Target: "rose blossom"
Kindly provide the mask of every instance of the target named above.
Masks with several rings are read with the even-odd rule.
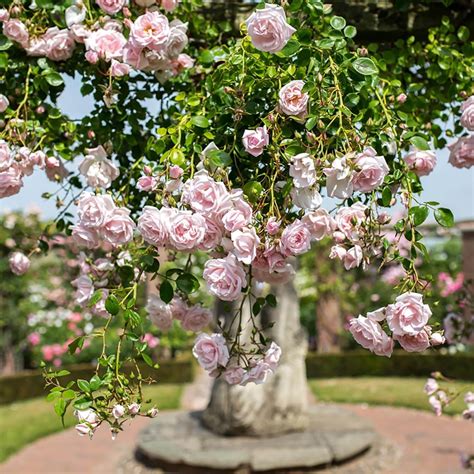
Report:
[[[171,307],[167,304],[163,302],[159,296],[153,294],[149,296],[145,309],[147,312],[152,323],[156,326],[163,331],[168,331],[172,326],[172,316]]]
[[[220,366],[225,367],[229,360],[229,353],[225,339],[221,334],[214,333],[210,335],[206,334],[200,334],[196,339],[192,352],[201,367],[208,371],[212,371],[216,369]]]
[[[126,43],[127,42],[122,33],[111,29],[99,29],[99,30],[92,32],[85,41],[85,45],[88,51],[96,52],[99,57],[109,61],[113,59],[119,59],[122,57]]]
[[[187,29],[187,25],[179,20],[175,19],[169,24],[170,28],[168,40],[166,45],[167,55],[171,58],[177,58],[187,45],[188,44]]]
[[[24,48],[28,47],[29,35],[28,30],[23,22],[17,19],[11,19],[3,23],[3,33],[7,38],[20,44]]]
[[[21,275],[25,274],[28,270],[30,266],[30,262],[29,258],[20,252],[15,252],[10,255],[9,259],[9,263],[10,269],[13,273],[17,275]]]
[[[301,153],[292,157],[289,172],[290,176],[293,178],[293,183],[295,187],[300,188],[306,188],[312,185],[316,182],[316,172],[315,168],[314,161],[310,155],[306,153]]]
[[[88,153],[85,157],[83,161],[79,166],[79,170],[82,175],[86,177],[88,185],[94,187],[109,188],[113,180],[115,180],[119,175],[119,170],[107,157],[104,147],[100,146],[96,148],[87,150]]]
[[[256,256],[257,248],[260,243],[260,239],[257,235],[254,227],[247,227],[240,230],[232,231],[231,238],[233,245],[233,252],[238,260],[245,264],[250,265]]]
[[[471,131],[474,131],[474,96],[470,96],[467,100],[465,100],[461,106],[461,112],[462,112],[460,120],[461,125]]]
[[[408,352],[422,352],[430,347],[430,338],[426,331],[422,331],[415,335],[395,335],[394,339],[399,342],[399,343],[404,350]]]
[[[244,369],[242,367],[236,366],[231,366],[233,367],[228,367],[223,374],[223,377],[226,382],[230,385],[237,385],[242,383],[246,374]]]
[[[219,259],[211,259],[206,262],[203,277],[206,281],[210,293],[215,296],[224,301],[234,301],[238,299],[241,294],[241,290],[246,286],[246,274],[243,268],[234,255],[230,254],[227,257]]]
[[[272,373],[271,367],[263,360],[259,360],[247,373],[242,384],[245,385],[248,383],[252,382],[258,385],[263,384],[266,380],[268,376]]]
[[[73,239],[78,245],[86,247],[90,249],[98,247],[100,242],[99,235],[96,229],[90,228],[85,226],[81,224],[77,224],[72,227],[72,235]]]
[[[345,253],[343,262],[346,270],[349,270],[358,267],[362,262],[363,258],[363,254],[362,249],[359,245],[355,245],[355,246],[351,248]]]
[[[265,4],[265,9],[256,9],[246,21],[248,33],[255,48],[261,51],[275,53],[283,49],[292,35],[296,30],[287,23],[285,11],[281,6],[270,4]]]
[[[64,61],[72,57],[75,46],[75,41],[73,36],[69,30],[65,29],[60,30],[56,27],[48,29],[42,38],[46,43],[47,50],[46,55],[48,58],[54,61]]]
[[[189,308],[188,306],[183,299],[177,296],[175,296],[171,302],[170,305],[171,310],[173,318],[179,320],[179,321],[183,321]]]
[[[332,163],[330,168],[324,168],[323,171],[327,178],[326,181],[326,185],[328,196],[343,199],[349,198],[353,193],[353,182],[354,174],[348,164],[349,154],[341,158],[336,158]]]
[[[311,243],[311,235],[308,229],[304,223],[298,219],[283,230],[280,242],[280,249],[283,254],[287,256],[292,255],[299,255],[304,253],[310,249]]]
[[[96,0],[97,5],[106,13],[112,15],[118,13],[125,5],[127,1],[128,0]]]
[[[112,213],[116,207],[111,196],[107,194],[103,195],[94,195],[88,192],[83,192],[78,201],[78,214],[81,224],[89,228],[97,228],[102,226]]]
[[[23,185],[22,175],[20,167],[15,164],[4,171],[0,172],[0,198],[8,197],[16,194],[19,192]]]
[[[437,382],[434,378],[428,378],[424,387],[424,391],[427,395],[431,395],[435,393],[439,388],[439,386]]]
[[[125,408],[123,405],[117,404],[113,407],[112,412],[112,414],[115,419],[118,419],[124,416],[125,412]]]
[[[360,237],[360,226],[366,219],[365,211],[367,210],[367,206],[359,202],[358,202],[349,207],[342,207],[338,209],[335,220],[339,230],[350,240],[354,242],[358,241]]]
[[[165,49],[170,35],[170,28],[168,20],[164,15],[156,11],[148,12],[138,17],[133,24],[131,30],[131,41],[137,46],[144,48],[146,47],[152,50],[161,51]]]
[[[455,143],[448,145],[450,151],[449,160],[448,160],[451,165],[457,168],[471,168],[471,166],[474,166],[474,135],[459,138]]]
[[[432,314],[428,305],[423,304],[422,295],[417,293],[407,292],[397,297],[394,304],[388,305],[386,310],[387,322],[389,327],[395,335],[415,335],[419,333],[423,330]]]
[[[371,147],[366,147],[363,152],[357,155],[355,162],[359,170],[354,176],[353,181],[354,190],[366,193],[369,192],[380,186],[383,182],[385,177],[389,172],[389,168],[384,157],[376,155],[376,151]]]
[[[0,10],[0,22],[4,22],[9,20],[10,16],[8,9],[2,8]]]
[[[322,240],[324,237],[329,236],[333,233],[336,227],[336,224],[334,220],[325,209],[318,209],[307,214],[303,217],[302,221],[308,229],[311,235],[312,239],[317,240]]]
[[[365,348],[378,355],[389,357],[391,356],[393,349],[393,340],[387,336],[378,322],[369,319],[362,316],[357,317],[359,318],[352,318],[349,322],[349,330],[358,344]]]
[[[92,281],[90,277],[86,275],[82,275],[70,283],[76,287],[75,298],[77,304],[82,306],[88,302],[92,296],[94,292],[94,286]]]
[[[273,216],[268,219],[266,226],[266,232],[270,235],[275,235],[279,230],[281,225],[281,221],[277,221],[277,219]]]
[[[309,97],[307,93],[303,93],[302,90],[305,84],[303,80],[293,80],[282,88],[279,92],[279,105],[280,109],[284,114],[297,117],[302,120],[307,117],[307,108]]]
[[[279,347],[273,340],[269,348],[266,352],[264,358],[264,362],[267,363],[272,370],[275,371],[278,365],[282,352],[280,347]]]
[[[5,95],[1,94],[0,95],[0,113],[3,113],[9,106],[9,101],[7,97]]]
[[[137,188],[141,191],[150,192],[155,190],[158,184],[157,180],[155,177],[151,176],[143,176],[138,179],[137,184]]]
[[[269,135],[266,126],[256,128],[255,130],[245,130],[242,141],[246,152],[250,154],[255,157],[259,156],[263,153],[264,149],[269,143]]]
[[[235,192],[232,198],[232,203],[233,207],[223,215],[222,222],[226,230],[230,232],[241,229],[252,221],[252,207],[240,196],[235,197]]]
[[[137,403],[133,403],[129,405],[128,406],[127,408],[129,413],[133,416],[137,415],[140,411],[140,405]]]
[[[293,204],[301,209],[309,210],[313,210],[317,209],[321,206],[322,202],[322,197],[317,188],[293,188],[291,192],[291,196]]]
[[[130,65],[117,61],[114,59],[112,59],[110,70],[111,75],[114,77],[122,77],[127,75],[130,73],[131,69]]]
[[[145,206],[141,215],[138,220],[138,230],[146,242],[157,247],[165,246],[169,243],[170,223],[173,216],[177,213],[176,209],[162,207],[160,210],[152,206]]]
[[[177,7],[178,3],[179,0],[161,0],[161,7],[167,11],[172,11]]]
[[[8,169],[12,165],[13,161],[13,154],[12,154],[10,149],[8,143],[3,140],[0,140],[0,171],[4,171]]]
[[[86,18],[87,10],[83,4],[75,4],[65,9],[65,19],[67,27],[70,28],[74,25],[82,23]]]
[[[415,172],[418,176],[425,176],[430,174],[433,170],[436,164],[436,154],[432,151],[426,151],[422,150],[412,149],[404,158],[404,160],[410,169]]]
[[[176,250],[192,250],[198,247],[203,240],[206,232],[206,221],[202,215],[188,211],[178,211],[174,216],[170,224],[170,230],[169,237],[170,243]]]
[[[114,245],[121,245],[130,242],[133,238],[133,233],[135,228],[135,224],[129,216],[130,212],[128,209],[122,208],[116,208],[108,217],[102,229],[103,236],[104,240]]]
[[[197,305],[190,308],[186,312],[182,321],[182,326],[184,330],[195,332],[201,331],[203,329],[212,321],[212,314],[209,310]]]
[[[37,332],[33,332],[27,336],[27,339],[30,345],[35,346],[36,346],[40,343],[41,339],[41,335]]]

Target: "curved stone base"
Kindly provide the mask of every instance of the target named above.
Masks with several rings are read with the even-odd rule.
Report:
[[[217,473],[234,472],[243,473],[272,471],[283,472],[329,466],[342,463],[368,450],[376,438],[371,426],[348,410],[332,405],[316,405],[311,407],[308,414],[309,428],[305,431],[264,438],[246,437],[222,437],[213,433],[202,426],[200,422],[200,412],[175,412],[163,413],[146,429],[140,434],[135,455],[139,461],[149,467],[160,467],[167,472],[196,473]]]

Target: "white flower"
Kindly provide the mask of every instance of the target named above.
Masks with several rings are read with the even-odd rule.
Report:
[[[81,174],[86,177],[88,185],[94,187],[109,188],[113,180],[115,180],[119,175],[119,171],[112,161],[107,158],[107,155],[102,145],[94,149],[88,149],[88,155],[85,156],[84,160],[79,167]]]

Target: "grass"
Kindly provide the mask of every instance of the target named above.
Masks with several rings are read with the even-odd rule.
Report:
[[[29,443],[47,435],[63,430],[61,422],[54,412],[52,404],[47,402],[44,398],[38,398],[8,405],[0,406],[0,433],[2,433],[2,439],[0,443],[0,463]],[[151,385],[144,388],[144,396],[155,401],[160,410],[173,409],[178,408],[182,392],[184,386],[176,384]],[[66,427],[74,426],[76,420],[69,409],[65,421]]]
[[[322,401],[342,403],[366,403],[370,405],[383,405],[405,407],[431,411],[427,396],[422,390],[427,379],[415,378],[381,377],[357,377],[353,378],[313,379],[309,381],[310,387],[317,400]],[[458,397],[444,412],[450,415],[460,413],[465,408],[462,397]],[[469,386],[473,388],[473,382],[456,382],[449,385],[460,390]]]

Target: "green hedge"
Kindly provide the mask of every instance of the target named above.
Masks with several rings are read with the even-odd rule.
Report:
[[[428,377],[432,372],[437,371],[450,378],[462,380],[474,380],[474,354],[451,355],[431,354],[422,354],[394,353],[391,358],[376,356],[368,352],[363,353],[355,351],[338,354],[311,354],[307,356],[306,365],[308,378],[324,378],[358,376],[393,376]]]
[[[18,373],[10,376],[0,377],[0,405],[46,395],[43,378],[40,370],[31,370]],[[156,383],[188,383],[192,381],[194,377],[194,370],[192,360],[176,360],[160,362],[160,369],[154,369],[144,364],[139,366],[144,379],[149,378],[156,380]],[[80,364],[65,367],[71,374],[60,379],[66,384],[69,380],[84,379],[89,380],[94,374],[95,366],[88,364]]]

